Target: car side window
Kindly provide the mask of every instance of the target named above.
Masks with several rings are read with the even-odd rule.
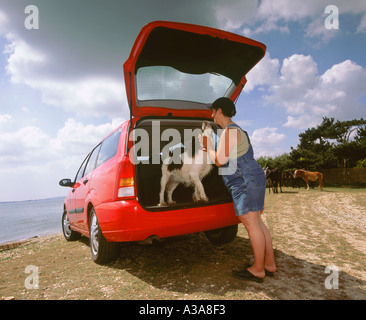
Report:
[[[100,143],[92,152],[85,169],[84,176],[85,176],[95,169],[96,162],[97,156],[98,156],[101,145]]]
[[[119,129],[107,137],[102,143],[97,161],[97,165],[95,166],[98,166],[102,164],[110,159],[115,156],[116,153],[118,148],[118,145],[120,137],[121,129]]]
[[[84,175],[85,168],[90,155],[90,152],[84,160],[82,164],[79,169],[75,179],[76,182],[80,180]]]

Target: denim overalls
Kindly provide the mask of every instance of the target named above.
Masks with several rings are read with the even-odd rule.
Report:
[[[249,149],[245,154],[233,160],[229,159],[228,165],[233,167],[235,171],[230,174],[222,175],[224,183],[232,196],[236,216],[244,215],[251,211],[262,211],[264,207],[264,202],[266,186],[266,177],[264,171],[254,158],[253,150],[247,132],[243,130],[236,124],[230,124],[226,127],[237,127],[245,133],[248,138],[249,144]]]

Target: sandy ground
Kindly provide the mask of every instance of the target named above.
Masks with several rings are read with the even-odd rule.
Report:
[[[0,299],[152,299],[156,300],[167,299],[177,300],[190,299],[239,300],[243,299],[276,300],[366,300],[366,191],[361,189],[324,189],[324,191],[286,188],[282,194],[266,194],[266,209],[263,218],[272,233],[278,271],[274,278],[266,277],[263,283],[240,281],[232,277],[230,270],[254,259],[246,231],[241,225],[236,240],[226,246],[218,247],[211,245],[202,233],[169,239],[157,246],[132,244],[123,247],[118,260],[105,266],[96,265],[91,259],[88,238],[83,238],[75,242],[66,242],[61,234],[33,239],[3,249],[0,253]]]

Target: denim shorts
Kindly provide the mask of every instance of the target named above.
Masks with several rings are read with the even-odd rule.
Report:
[[[244,215],[250,212],[262,211],[264,208],[264,202],[266,186],[266,177],[264,171],[254,159],[247,159],[245,155],[236,159],[236,168],[235,173],[227,175],[223,175],[223,180],[232,197],[236,216]]]

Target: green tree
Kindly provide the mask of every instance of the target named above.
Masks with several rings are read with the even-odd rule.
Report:
[[[300,142],[296,149],[292,149],[290,156],[292,162],[299,168],[306,168],[310,170],[316,170],[328,168],[340,167],[355,166],[357,161],[366,157],[366,122],[363,118],[346,121],[341,121],[330,118],[324,117],[322,123],[316,127],[307,129],[305,132],[299,134]]]
[[[268,168],[272,169],[277,168],[283,171],[287,170],[292,169],[294,168],[293,164],[288,153],[284,153],[275,157],[261,157],[257,159],[257,162],[264,168],[268,167]]]

